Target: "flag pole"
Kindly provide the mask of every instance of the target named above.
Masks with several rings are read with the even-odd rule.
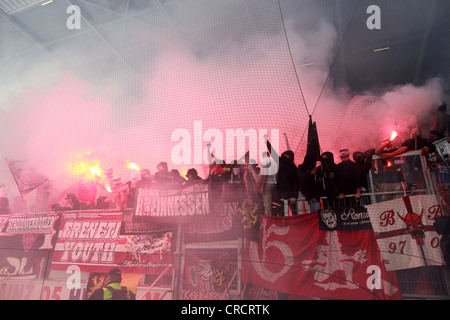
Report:
[[[283,135],[284,134],[287,147],[288,150],[291,150],[287,135],[284,131]]]
[[[403,199],[403,201],[405,205],[407,211],[407,215],[413,213],[411,202],[409,196],[404,196]],[[419,243],[418,245],[420,249],[425,266],[428,266],[425,254],[423,247],[423,240],[420,245]],[[401,216],[400,217],[401,219]]]
[[[422,257],[424,261],[425,266],[428,266],[424,250],[422,245],[419,245],[421,251]]]

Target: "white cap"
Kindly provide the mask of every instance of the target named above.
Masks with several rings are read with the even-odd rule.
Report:
[[[271,166],[271,162],[270,158],[263,158],[261,161],[262,168],[263,167],[269,167]]]

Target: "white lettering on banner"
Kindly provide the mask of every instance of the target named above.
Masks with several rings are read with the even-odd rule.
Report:
[[[120,212],[105,212],[93,214],[89,216],[85,214],[67,215],[63,214],[60,226],[60,236],[57,240],[52,258],[52,269],[68,272],[71,265],[76,265],[84,272],[107,272],[112,266],[136,268],[143,272],[147,269],[154,269],[145,271],[151,273],[156,268],[162,266],[166,267],[171,264],[171,255],[164,252],[170,249],[172,234],[168,233],[156,236],[145,235],[137,236],[130,235],[126,236],[120,234],[122,221]],[[67,286],[76,288],[77,278],[77,271],[67,280]]]
[[[442,265],[445,263],[439,245],[439,241],[440,237],[434,229],[433,225],[436,218],[444,214],[440,205],[438,198],[434,195],[418,195],[414,196],[407,196],[381,203],[369,205],[367,208],[376,239],[378,245],[386,267],[387,271],[392,271],[429,265]]]
[[[88,221],[66,221],[64,228],[60,234],[60,239],[94,239],[113,240],[118,239],[120,231],[121,223],[120,221],[107,221],[109,222],[101,221],[103,222],[95,221],[96,222]]]
[[[207,215],[209,212],[209,199],[207,191],[194,192],[190,193],[187,191],[183,191],[183,194],[160,196],[151,189],[139,188],[138,191],[136,201],[136,207],[135,216],[174,217],[200,215]]]
[[[100,221],[83,220],[79,221],[66,221],[63,228],[60,233],[60,239],[68,239],[62,243],[57,244],[55,250],[63,252],[60,258],[60,262],[77,262],[110,263],[114,261],[114,252],[118,242],[114,241],[121,238],[120,233],[121,221]],[[89,241],[77,241],[79,240],[91,240]]]
[[[259,276],[265,280],[270,282],[274,282],[288,271],[292,266],[294,259],[292,251],[288,245],[281,241],[269,241],[270,234],[273,233],[279,235],[286,235],[289,231],[290,227],[280,227],[272,224],[266,231],[266,220],[263,220],[261,227],[263,231],[262,246],[263,251],[262,253],[263,259],[261,260],[258,253],[257,245],[250,241],[250,251],[249,251],[253,267]],[[277,248],[282,254],[285,261],[278,261],[283,267],[280,271],[276,272],[271,271],[265,267],[266,257],[265,252],[271,247]]]
[[[51,233],[56,217],[57,215],[49,214],[47,215],[29,215],[25,216],[21,215],[19,216],[12,216],[9,218],[8,225],[6,229],[5,233],[9,234],[26,233]]]
[[[114,261],[114,253],[117,243],[113,242],[84,242],[66,241],[63,245],[63,253],[59,261],[69,261],[76,262],[80,260],[82,262],[87,262],[89,261],[95,263],[101,262],[102,263],[110,263]]]
[[[364,211],[358,212],[353,208],[345,208],[341,216],[342,220],[346,221],[349,218],[353,219],[351,220],[356,220],[369,219],[369,216],[367,211]]]
[[[30,275],[30,276],[34,275],[33,272],[33,268],[27,268],[27,271],[25,271],[25,267],[29,262],[28,258],[26,257],[19,258],[11,257],[6,257],[7,262],[11,265],[14,271],[15,272],[9,272],[8,270],[8,275],[11,276],[17,276],[15,275],[21,276],[25,276]]]

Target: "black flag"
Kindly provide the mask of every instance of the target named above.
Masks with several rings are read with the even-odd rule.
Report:
[[[316,162],[320,160],[320,147],[316,123],[312,121],[312,117],[310,116],[308,131],[308,138],[307,149],[303,164],[307,170],[311,170],[316,166]]]

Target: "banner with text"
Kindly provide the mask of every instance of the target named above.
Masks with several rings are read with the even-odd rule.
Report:
[[[172,263],[171,245],[172,233],[152,235],[130,235],[126,236],[120,235],[122,217],[120,212],[100,212],[72,212],[62,213],[59,235],[53,255],[52,269],[59,270],[66,270],[70,265],[75,264],[79,266],[82,272],[107,272],[114,267],[120,267],[124,273],[143,273],[152,274],[160,272]]]
[[[437,217],[443,216],[442,208],[439,204],[437,197],[433,195],[419,195],[415,196],[407,196],[393,200],[379,203],[368,206],[368,211],[377,242],[388,270],[396,270],[434,265],[445,265],[440,246],[440,241],[441,237],[434,229],[433,225]]]
[[[209,208],[208,185],[205,183],[200,183],[189,185],[183,188],[171,190],[159,190],[143,185],[136,186],[135,205],[135,210],[134,215],[137,217],[146,217],[169,218],[175,219],[188,218],[194,216],[204,216],[209,214]]]
[[[0,222],[1,226],[0,233],[0,279],[20,279],[24,280],[35,279],[38,275],[41,265],[47,261],[55,245],[58,231],[58,215],[51,213],[47,214],[34,214],[4,215],[0,216]]]
[[[355,230],[372,229],[371,224],[369,216],[366,208],[361,206],[356,206],[354,207],[348,207],[336,209],[327,209],[319,211],[319,226],[321,230]]]
[[[57,214],[49,213],[47,214],[29,214],[7,215],[0,215],[0,235],[27,234],[50,234],[54,231],[53,227],[57,218]]]

